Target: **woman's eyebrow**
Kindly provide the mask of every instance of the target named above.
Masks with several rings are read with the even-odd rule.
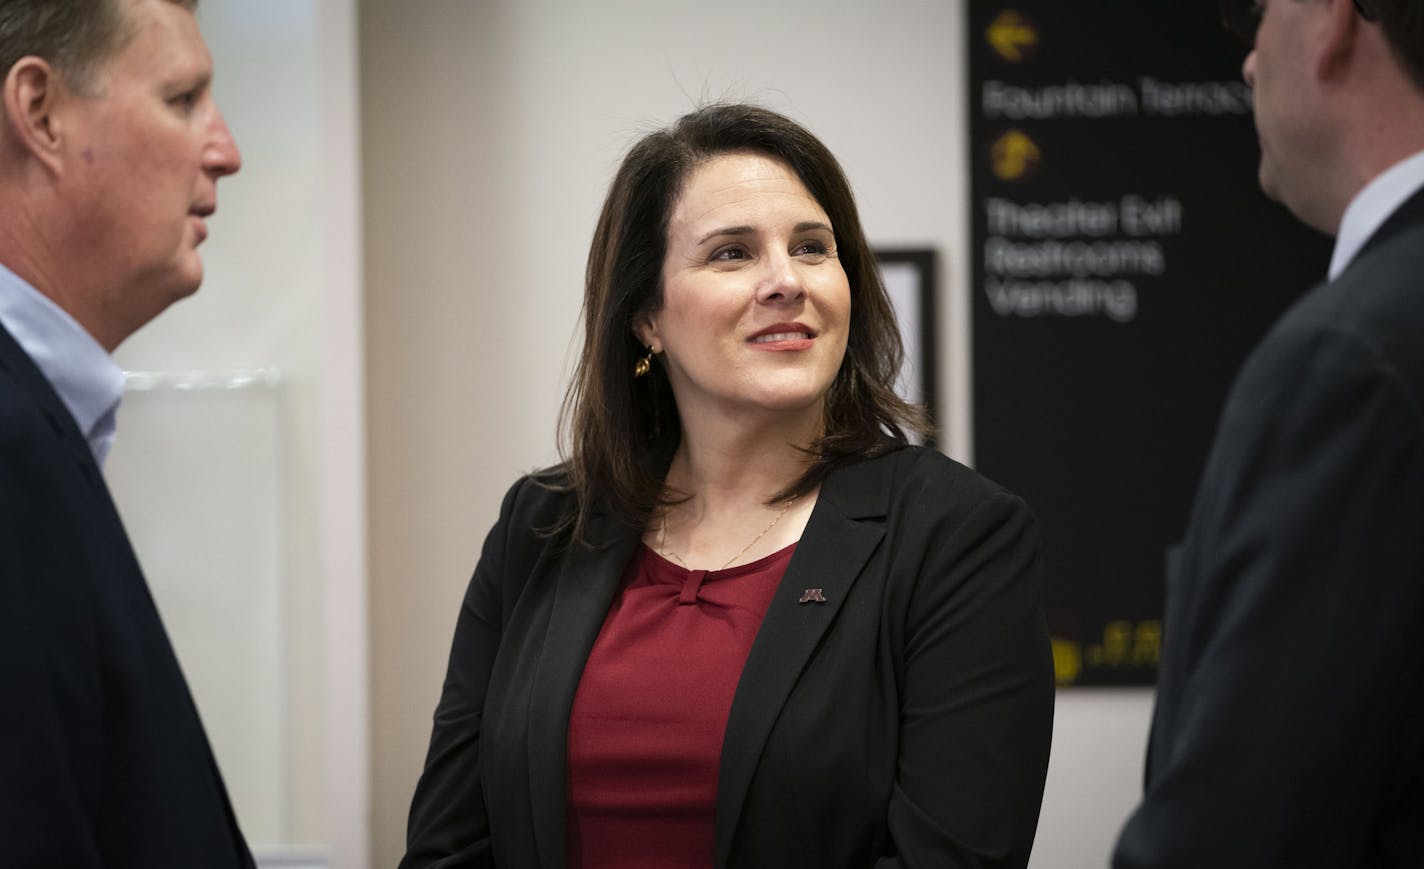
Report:
[[[729,236],[750,235],[755,233],[755,229],[747,225],[725,227],[716,229],[708,233],[698,240],[699,245],[704,243],[713,238],[726,235]]]
[[[699,239],[697,244],[701,245],[714,238],[722,236],[738,236],[755,234],[755,228],[746,225],[717,228]],[[797,224],[793,229],[796,234],[817,230],[823,230],[829,232],[834,232],[829,224],[819,221],[805,221]]]

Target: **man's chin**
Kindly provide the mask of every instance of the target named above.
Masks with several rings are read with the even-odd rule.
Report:
[[[184,267],[174,282],[173,291],[173,299],[176,300],[188,297],[196,293],[201,285],[204,275],[204,265],[195,250],[190,256],[190,261],[184,264]]]
[[[1337,232],[1340,214],[1330,210],[1329,200],[1322,196],[1323,190],[1302,182],[1303,178],[1294,178],[1294,183],[1286,184],[1280,174],[1274,171],[1271,165],[1263,161],[1258,174],[1260,188],[1266,197],[1286,208],[1297,220],[1327,235],[1333,235]]]
[[[200,263],[193,267],[185,268],[180,274],[172,275],[160,293],[154,294],[154,299],[157,303],[158,310],[152,312],[150,320],[173,304],[193,296],[198,290],[202,282],[203,271]]]
[[[1274,201],[1278,202],[1282,201],[1276,177],[1270,165],[1263,156],[1258,168],[1258,185],[1265,196]]]

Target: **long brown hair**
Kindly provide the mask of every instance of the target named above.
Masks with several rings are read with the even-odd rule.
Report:
[[[713,104],[681,117],[674,125],[646,136],[631,148],[611,183],[591,244],[585,279],[583,348],[561,412],[561,485],[576,493],[575,506],[559,527],[587,545],[591,510],[600,504],[629,527],[642,528],[655,508],[669,502],[663,489],[666,467],[681,438],[680,422],[670,385],[660,363],[641,379],[633,376],[635,362],[646,353],[632,330],[636,318],[659,310],[668,220],[687,176],[705,160],[730,152],[756,152],[789,165],[830,218],[852,299],[846,355],[825,399],[825,434],[809,447],[811,465],[796,482],[772,498],[775,503],[814,489],[837,464],[849,458],[877,455],[907,442],[908,435],[929,433],[923,410],[902,400],[892,389],[903,361],[903,349],[893,311],[863,232],[849,185],[836,158],[802,126],[770,110],[746,104]]]

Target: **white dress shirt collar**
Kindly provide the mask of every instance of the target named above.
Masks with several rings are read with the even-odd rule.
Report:
[[[1401,204],[1424,185],[1424,150],[1397,163],[1370,181],[1353,199],[1344,213],[1338,233],[1328,272],[1329,279],[1333,280],[1341,274],[1373,234]]]
[[[102,466],[115,435],[117,411],[124,389],[124,375],[121,368],[96,340],[65,311],[4,266],[0,264],[0,322],[37,366],[56,392],[86,439],[97,463]]]

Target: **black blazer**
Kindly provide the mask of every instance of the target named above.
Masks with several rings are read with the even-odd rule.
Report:
[[[8,869],[105,867],[222,869],[253,866],[184,680],[100,472],[70,414],[38,369],[0,326],[0,679],[0,864]]]
[[[931,450],[908,447],[831,473],[755,640],[734,697],[724,740],[718,791],[715,859],[717,867],[1021,867],[1026,865],[1036,826],[1049,749],[1054,690],[1049,644],[1042,610],[1039,544],[1035,521],[1022,501]],[[594,532],[615,542],[602,550],[564,547],[532,530],[551,525],[569,498],[524,479],[511,488],[485,546],[462,606],[424,773],[412,801],[406,867],[561,867],[565,865],[567,723],[582,667],[640,536],[603,515]],[[804,588],[822,588],[826,603],[798,604]]]
[[[1421,189],[1382,226],[1338,279],[1316,288],[1294,305],[1248,359],[1228,400],[1175,570],[1169,576],[1164,652],[1151,740],[1145,798],[1120,837],[1114,867],[1175,867],[1333,869],[1424,866],[1424,194]]]

